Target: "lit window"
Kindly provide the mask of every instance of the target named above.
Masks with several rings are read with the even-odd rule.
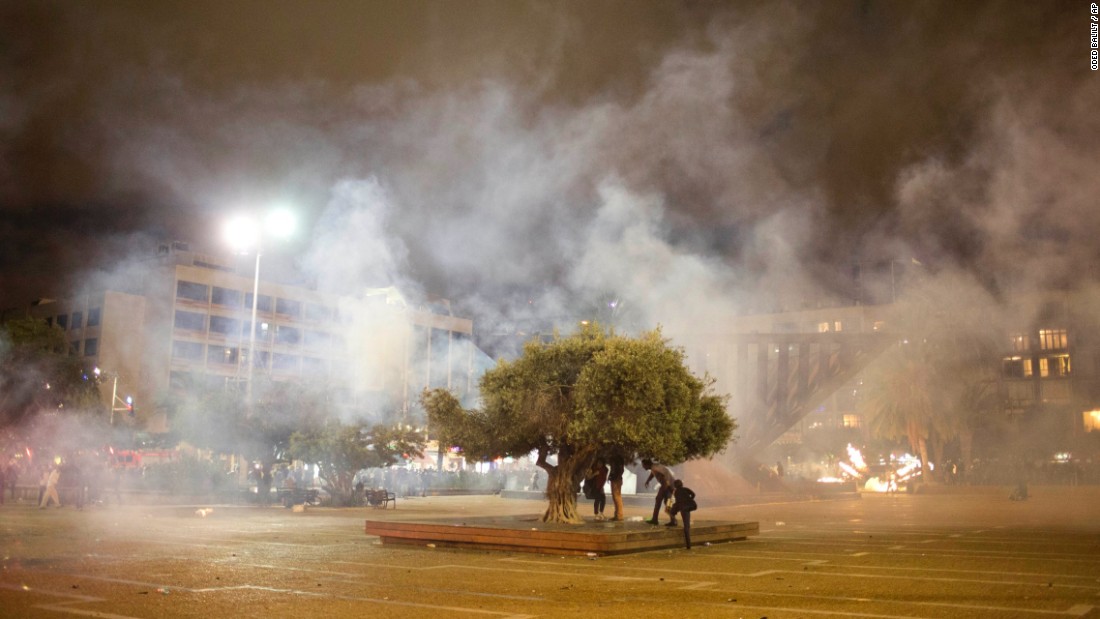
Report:
[[[829,331],[829,326],[830,326],[828,322],[822,322],[818,324],[818,332],[824,333]]]
[[[1003,361],[1003,375],[1007,378],[1024,378],[1031,377],[1033,372],[1032,363],[1031,359],[1018,356],[1006,357]]]
[[[1014,351],[1023,352],[1030,350],[1030,336],[1026,334],[1014,334],[1011,338],[1012,348]]]
[[[1048,350],[1063,349],[1068,347],[1068,339],[1066,329],[1042,329],[1039,331],[1040,345],[1041,350]]]
[[[1094,410],[1092,411],[1087,411],[1083,413],[1083,424],[1086,432],[1100,431],[1100,410]]]
[[[842,423],[843,427],[850,428],[856,428],[860,427],[860,419],[859,415],[853,414],[844,414],[842,417]]]
[[[835,321],[834,324],[834,331],[839,332],[841,332],[843,328],[842,327],[842,322],[840,321]]]
[[[872,326],[873,331],[880,331],[884,329],[885,327],[885,321],[875,321]]]
[[[1070,375],[1071,371],[1070,357],[1067,353],[1066,355],[1057,355],[1046,357],[1040,359],[1040,368],[1041,376],[1046,377],[1051,375],[1064,377]]]

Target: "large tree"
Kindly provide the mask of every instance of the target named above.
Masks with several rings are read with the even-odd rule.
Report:
[[[99,401],[95,377],[83,368],[79,357],[69,354],[69,345],[64,331],[39,319],[23,317],[9,320],[0,325],[0,425],[16,425],[40,413],[89,412],[103,414],[103,407]]]
[[[735,424],[725,411],[725,397],[713,393],[711,379],[695,377],[684,365],[684,353],[654,331],[634,339],[605,332],[597,325],[588,325],[570,337],[557,337],[548,342],[533,340],[526,344],[522,356],[511,362],[503,362],[483,375],[480,384],[482,408],[464,411],[455,396],[442,388],[424,392],[421,399],[431,426],[444,443],[460,446],[469,458],[488,459],[504,456],[518,457],[537,452],[537,465],[548,473],[546,493],[549,503],[542,520],[550,522],[580,522],[576,507],[576,488],[593,458],[619,455],[631,460],[641,455],[671,464],[720,452],[730,441]]]
[[[362,469],[391,466],[405,456],[420,455],[425,445],[424,434],[400,425],[388,426],[379,424],[371,426],[361,423],[344,423],[336,419],[297,431],[290,436],[288,454],[293,458],[318,465],[319,473],[336,504],[352,505],[354,477]]]

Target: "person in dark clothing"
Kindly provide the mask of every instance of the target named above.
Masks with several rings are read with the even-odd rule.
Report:
[[[625,465],[623,457],[617,455],[612,457],[609,472],[609,477],[611,488],[614,507],[614,512],[613,521],[624,521],[624,509],[622,495],[622,489],[624,477]]]
[[[690,521],[691,513],[697,509],[697,505],[695,501],[695,494],[691,489],[684,486],[681,480],[674,480],[673,485],[674,503],[670,511],[671,521],[667,526],[677,526],[676,519],[677,514],[681,515],[683,521],[685,538],[686,549],[691,550],[690,531]]]
[[[585,495],[593,500],[593,508],[596,521],[604,521],[606,518],[603,513],[606,505],[606,495],[604,488],[608,478],[609,472],[608,466],[598,459],[593,464],[585,478]]]

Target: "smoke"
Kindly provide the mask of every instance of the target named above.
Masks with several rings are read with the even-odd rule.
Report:
[[[663,325],[669,335],[719,327],[730,314],[794,309],[858,301],[851,274],[855,264],[920,264],[921,276],[968,287],[954,298],[1007,298],[1012,290],[1095,282],[1097,215],[1097,127],[1088,105],[1100,95],[1072,34],[1080,25],[1058,5],[930,2],[915,6],[870,2],[725,4],[642,2],[628,15],[603,6],[502,3],[455,15],[433,5],[374,14],[368,6],[332,17],[277,3],[217,24],[183,7],[127,9],[23,8],[15,13],[48,13],[45,41],[71,53],[70,37],[93,54],[32,54],[44,45],[14,31],[12,48],[34,61],[28,70],[10,54],[3,64],[23,78],[0,98],[4,114],[0,167],[5,178],[33,179],[0,189],[5,204],[25,218],[4,237],[35,229],[26,212],[45,203],[90,203],[87,230],[112,229],[107,246],[148,245],[156,238],[205,239],[227,209],[287,200],[297,203],[306,232],[289,245],[267,249],[271,275],[281,254],[300,257],[298,266],[320,290],[350,294],[358,312],[389,325],[385,307],[368,290],[393,287],[413,307],[435,294],[451,299],[497,353],[513,350],[505,341],[594,318],[628,331]],[[393,331],[369,347],[401,357]],[[890,290],[894,275],[884,282],[859,281],[865,289]],[[116,258],[91,246],[70,255]],[[355,376],[379,369],[366,354]],[[484,36],[486,23],[502,24],[493,38]],[[49,209],[48,223],[72,214]],[[364,325],[356,337],[382,337]]]

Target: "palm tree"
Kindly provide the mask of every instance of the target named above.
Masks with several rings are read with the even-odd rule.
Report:
[[[923,463],[928,463],[928,443],[940,404],[934,396],[934,371],[924,362],[923,355],[913,355],[914,347],[905,342],[901,342],[881,358],[865,377],[863,395],[857,405],[857,411],[867,421],[868,429],[873,436],[896,441],[906,440],[912,451],[918,453]]]

